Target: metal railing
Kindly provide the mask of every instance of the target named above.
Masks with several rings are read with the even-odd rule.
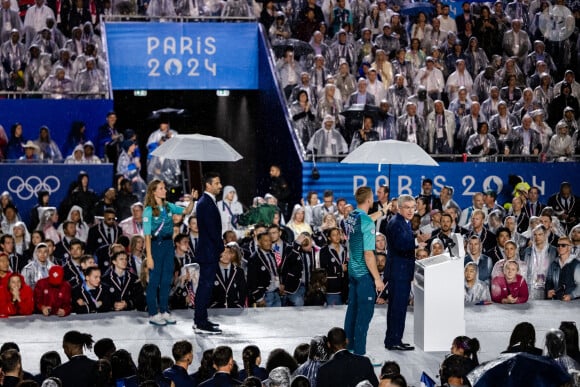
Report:
[[[109,98],[109,91],[96,93],[90,92],[77,92],[57,93],[45,91],[31,91],[21,90],[19,91],[0,91],[0,96],[4,96],[8,99],[22,99],[33,98],[40,99],[38,98],[55,99],[71,99],[83,97],[93,97],[88,99],[104,99]],[[56,95],[60,97],[52,97]]]
[[[563,158],[551,158],[549,157],[543,160],[542,155],[533,156],[515,155],[496,155],[483,157],[475,155],[459,154],[430,154],[431,157],[437,161],[446,162],[519,162],[576,162],[580,161],[580,155],[574,155]],[[349,155],[347,154],[340,154],[324,155],[318,154],[314,157],[313,153],[307,153],[304,158],[304,161],[329,162],[339,162],[343,159]]]

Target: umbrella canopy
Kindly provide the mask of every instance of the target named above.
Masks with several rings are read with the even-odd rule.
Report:
[[[438,166],[439,164],[417,144],[393,140],[385,140],[383,141],[374,141],[366,142],[357,148],[341,161],[342,163],[359,164],[379,164],[379,170],[381,164],[396,165]]]
[[[240,154],[221,138],[198,134],[186,134],[184,135],[178,134],[169,139],[153,151],[152,155],[171,159],[197,161],[226,162],[234,162],[243,158]]]
[[[502,354],[496,359],[482,364],[470,372],[467,377],[473,387],[490,387],[494,386],[511,387],[525,386],[544,387],[555,387],[560,386],[570,380],[570,375],[566,372],[554,361],[546,357],[533,355],[526,353],[510,353],[508,354]]]
[[[273,43],[272,47],[275,53],[276,57],[283,57],[284,53],[287,48],[293,48],[295,57],[299,57],[313,53],[314,53],[314,49],[307,42],[297,39],[288,39]]]
[[[184,109],[167,108],[163,108],[161,109],[152,111],[148,119],[152,120],[154,119],[158,119],[163,117],[165,118],[169,118],[178,116],[182,116],[186,114],[188,110]]]
[[[399,12],[400,14],[408,16],[415,16],[422,12],[429,15],[435,11],[435,7],[431,4],[427,2],[417,2],[402,6]]]

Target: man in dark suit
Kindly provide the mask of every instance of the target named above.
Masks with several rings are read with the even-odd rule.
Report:
[[[385,270],[385,279],[388,283],[388,296],[387,329],[384,343],[387,350],[411,350],[415,348],[402,342],[407,308],[415,266],[415,240],[410,221],[414,214],[416,206],[414,198],[409,195],[401,195],[398,200],[399,213],[388,222],[386,233],[388,249],[387,254],[387,264]]]
[[[225,346],[219,346],[214,349],[212,356],[213,365],[216,371],[212,377],[199,385],[201,387],[223,387],[236,386],[241,384],[241,382],[231,377],[231,372],[234,364],[232,348]]]
[[[109,249],[110,245],[116,243],[117,239],[123,234],[122,229],[116,224],[116,211],[112,208],[105,208],[103,216],[103,222],[93,226],[89,230],[86,247],[86,253],[96,256],[99,267],[102,273],[106,272],[110,265]]]
[[[378,386],[379,383],[370,360],[366,357],[350,353],[346,348],[347,342],[346,333],[342,328],[334,327],[327,333],[328,345],[333,355],[330,360],[325,363],[320,367],[316,380],[317,387],[333,387],[337,386],[346,387],[354,387],[362,381],[367,380],[374,386]]]
[[[196,209],[196,217],[198,222],[199,232],[199,243],[197,247],[196,256],[198,262],[200,266],[200,277],[195,300],[195,305],[194,322],[198,330],[207,333],[221,333],[218,325],[209,321],[207,310],[209,306],[212,293],[214,278],[215,280],[220,255],[224,249],[224,245],[221,236],[221,219],[218,208],[216,204],[216,198],[221,191],[222,187],[220,176],[216,173],[210,172],[204,176],[205,191],[199,200]]]
[[[91,349],[93,342],[92,336],[88,334],[75,331],[68,331],[63,338],[63,349],[69,361],[62,364],[53,370],[52,376],[56,377],[60,379],[63,387],[68,387],[87,386],[91,384],[90,381],[96,361],[90,359],[83,354],[83,348]]]
[[[533,216],[540,216],[542,211],[546,207],[547,206],[539,201],[540,192],[538,187],[531,187],[528,192],[528,195],[524,210],[530,219]]]

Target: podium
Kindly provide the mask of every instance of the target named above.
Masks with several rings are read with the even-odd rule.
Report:
[[[464,290],[463,257],[458,258],[452,257],[447,253],[421,260],[416,262],[415,278],[413,282],[414,294],[414,343],[425,352],[434,351],[449,351],[454,338],[465,334],[464,305]]]

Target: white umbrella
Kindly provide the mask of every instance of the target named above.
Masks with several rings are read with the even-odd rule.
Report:
[[[345,158],[340,162],[351,164],[378,164],[378,170],[380,171],[383,164],[389,165],[389,180],[390,182],[391,165],[406,165],[429,166],[440,166],[437,162],[417,144],[413,143],[394,140],[386,140],[382,141],[370,141],[364,143],[353,151]]]
[[[169,139],[153,151],[151,155],[171,159],[197,161],[216,162],[234,162],[243,158],[240,154],[221,138],[198,134],[186,134],[184,135],[178,134]]]

